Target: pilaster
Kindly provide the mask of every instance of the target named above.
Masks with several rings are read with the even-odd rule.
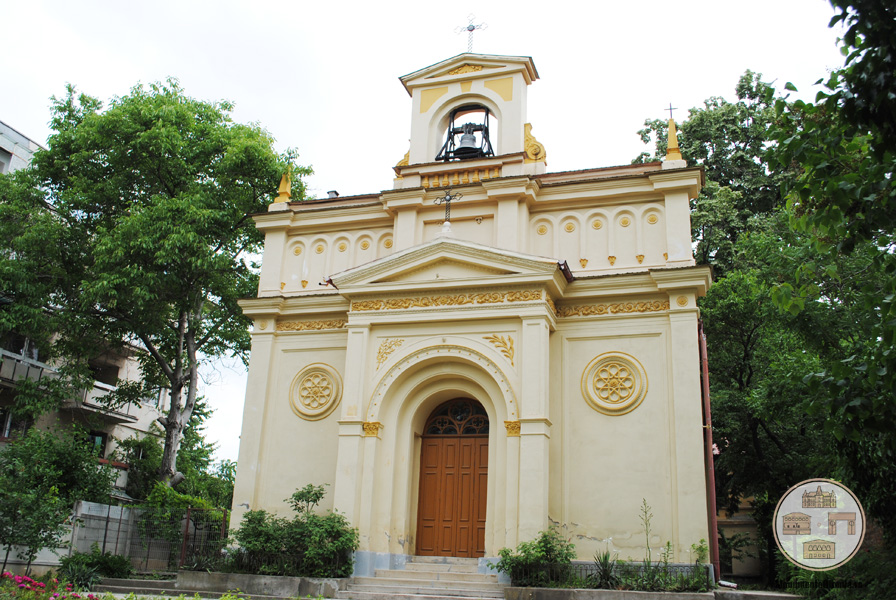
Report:
[[[548,521],[549,495],[549,440],[551,423],[549,419],[549,340],[550,330],[546,317],[532,317],[523,320],[521,336],[522,358],[521,363],[522,383],[519,409],[521,417],[519,464],[519,495],[518,541],[534,539],[538,533],[546,528]]]
[[[334,483],[334,509],[346,515],[352,523],[357,524],[360,517],[359,513],[362,449],[362,424],[364,420],[363,390],[362,377],[353,376],[349,366],[366,364],[369,332],[369,325],[349,325],[346,353],[346,373],[342,403],[342,414],[339,424],[339,433],[337,466]]]
[[[675,190],[665,195],[667,252],[668,256],[666,264],[670,266],[677,265],[694,265],[691,234],[689,195],[686,191]]]
[[[669,357],[671,378],[670,389],[672,399],[670,433],[672,437],[675,469],[673,473],[673,538],[679,541],[679,547],[674,550],[679,557],[688,549],[690,544],[699,541],[707,530],[706,483],[703,470],[694,466],[703,464],[702,405],[700,382],[697,319],[698,311],[689,297],[691,307],[682,307],[674,297],[670,304],[678,307],[670,313]],[[677,298],[688,298],[684,294]]]
[[[400,251],[411,247],[416,244],[417,221],[417,211],[413,208],[406,208],[397,212],[396,216],[393,236],[394,244],[394,251]]]
[[[263,471],[261,467],[263,459],[262,448],[263,433],[267,408],[266,400],[272,360],[274,335],[270,333],[253,334],[251,349],[253,359],[250,364],[247,377],[246,399],[244,405],[238,461],[237,473],[233,498],[234,523],[239,523],[245,511],[263,508],[259,503],[258,492]]]
[[[281,293],[280,279],[281,267],[284,256],[287,235],[285,226],[265,230],[265,239],[262,266],[259,283],[259,297],[277,295]]]
[[[496,221],[497,247],[504,249],[516,251],[521,251],[520,240],[520,226],[519,222],[520,212],[518,209],[518,201],[513,199],[502,199],[497,202]]]

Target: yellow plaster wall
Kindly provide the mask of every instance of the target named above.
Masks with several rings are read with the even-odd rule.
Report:
[[[661,266],[665,266],[666,240],[663,204],[654,200],[635,203],[608,205],[598,208],[557,210],[535,212],[530,218],[528,228],[529,247],[527,251],[537,255],[554,257],[566,261],[572,271],[629,270]]]
[[[292,293],[304,290],[315,291],[321,288],[318,284],[334,274],[392,253],[394,248],[391,228],[377,228],[341,232],[337,231],[326,233],[292,235],[288,236],[280,266],[280,290],[284,293]],[[306,286],[302,286],[303,280],[308,282]]]
[[[698,506],[693,511],[693,522],[679,523],[676,508],[682,500],[675,473],[676,446],[670,395],[668,356],[670,330],[666,316],[640,315],[631,317],[570,318],[561,320],[552,338],[552,375],[556,376],[552,386],[551,490],[550,517],[575,544],[579,558],[587,559],[608,547],[622,558],[644,559],[645,541],[639,516],[642,499],[646,499],[653,512],[651,546],[655,554],[666,541],[672,542],[679,559],[688,560],[686,553],[691,544],[706,536],[706,513]],[[627,415],[611,416],[595,411],[584,399],[581,389],[582,376],[592,358],[607,352],[623,352],[639,360],[647,375],[649,389],[642,403]],[[692,466],[702,478],[701,463]],[[699,396],[682,401],[699,402]]]
[[[290,387],[296,375],[309,364],[322,363],[332,366],[345,380],[345,333],[278,333],[275,339],[270,372],[271,380],[267,395],[264,419],[264,433],[261,439],[254,441],[259,445],[261,466],[254,498],[258,506],[286,515],[292,511],[284,501],[298,488],[310,484],[328,484],[327,494],[319,506],[323,511],[333,507],[333,486],[335,474],[340,407],[321,420],[309,421],[297,415],[290,406]],[[326,340],[325,344],[317,345],[321,340]]]

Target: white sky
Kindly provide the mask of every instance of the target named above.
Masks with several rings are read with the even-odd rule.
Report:
[[[826,0],[670,0],[512,1],[390,2],[270,0],[161,0],[134,2],[115,0],[0,0],[0,40],[6,51],[0,82],[0,119],[41,144],[49,134],[49,97],[62,96],[67,82],[102,100],[126,94],[133,85],[176,77],[190,96],[207,100],[226,99],[235,102],[234,120],[259,123],[276,137],[278,149],[298,148],[301,163],[311,165],[316,173],[308,180],[311,193],[319,198],[334,188],[344,195],[374,192],[392,187],[392,167],[408,150],[410,99],[397,77],[466,51],[468,35],[454,33],[471,12],[488,27],[474,35],[474,52],[532,56],[541,78],[530,87],[528,113],[535,137],[547,148],[549,172],[626,164],[645,148],[636,134],[646,118],[663,118],[671,101],[679,121],[711,95],[734,99],[734,85],[746,68],[763,74],[765,81],[793,82],[806,100],[815,96],[810,85],[843,62],[827,24],[834,12]],[[232,361],[208,370],[206,393],[216,411],[206,431],[219,445],[218,457],[236,460],[245,384],[244,368]]]

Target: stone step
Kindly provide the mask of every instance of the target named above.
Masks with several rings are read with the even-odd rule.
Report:
[[[452,557],[432,556],[422,556],[417,555],[409,557],[408,563],[424,564],[440,564],[463,565],[478,565],[479,558]]]
[[[149,598],[178,597],[183,595],[190,597],[197,595],[202,598],[216,599],[226,595],[237,596],[248,600],[250,596],[242,593],[201,591],[177,589],[173,586],[165,589],[159,588],[145,588],[126,586],[114,586],[101,584],[93,587],[92,593],[112,594],[121,599],[132,594],[137,596]],[[269,596],[265,595],[252,594],[250,600],[294,600],[294,597]]]
[[[421,563],[407,562],[405,565],[405,570],[409,571],[424,572],[428,573],[439,572],[466,573],[478,573],[478,564],[449,564]]]
[[[142,589],[173,589],[176,585],[176,579],[174,578],[164,580],[142,579],[110,578],[104,578],[100,581],[102,585],[122,587],[139,587]]]
[[[460,581],[490,583],[497,583],[497,575],[493,574],[484,574],[476,572],[430,571],[421,569],[391,570],[378,570],[375,571],[375,577],[413,579],[437,580],[444,581]]]
[[[190,597],[197,595],[202,598],[216,599],[228,595],[249,599],[250,595],[233,591],[223,592],[217,592],[202,590],[186,590],[178,588],[174,585],[175,581],[150,582],[153,583],[170,584],[166,587],[156,586],[136,585],[140,583],[147,583],[143,580],[133,580],[135,585],[111,585],[107,584],[108,579],[104,579],[102,583],[93,587],[91,591],[95,593],[108,593],[123,597],[132,594],[143,597],[178,597],[184,595]],[[251,594],[251,600],[294,600],[294,597]],[[121,581],[132,581],[130,580],[117,580]]]
[[[403,600],[445,600],[462,598],[495,599],[504,599],[503,590],[495,592],[491,591],[461,590],[422,588],[391,588],[387,586],[367,586],[357,589],[350,585],[348,590],[336,592],[336,598],[342,600],[389,600],[397,598]]]
[[[142,586],[118,586],[102,584],[92,586],[91,591],[94,593],[133,594],[141,596],[150,595],[155,595],[176,596],[181,593],[172,582],[172,585],[166,588]]]
[[[391,594],[381,593],[359,592],[353,594],[347,591],[342,591],[337,593],[336,598],[339,600],[457,600],[458,596],[429,594]],[[480,596],[480,598],[491,598],[491,596]]]
[[[462,581],[400,578],[378,577],[354,577],[350,585],[353,589],[359,586],[377,586],[425,588],[442,589],[449,589],[501,591],[505,586],[496,582],[481,581]]]

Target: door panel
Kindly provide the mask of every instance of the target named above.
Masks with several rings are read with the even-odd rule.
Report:
[[[485,513],[486,509],[488,439],[487,435],[448,435],[428,436],[424,435],[422,443],[419,500],[417,531],[417,554],[424,555],[474,557],[484,556]]]

